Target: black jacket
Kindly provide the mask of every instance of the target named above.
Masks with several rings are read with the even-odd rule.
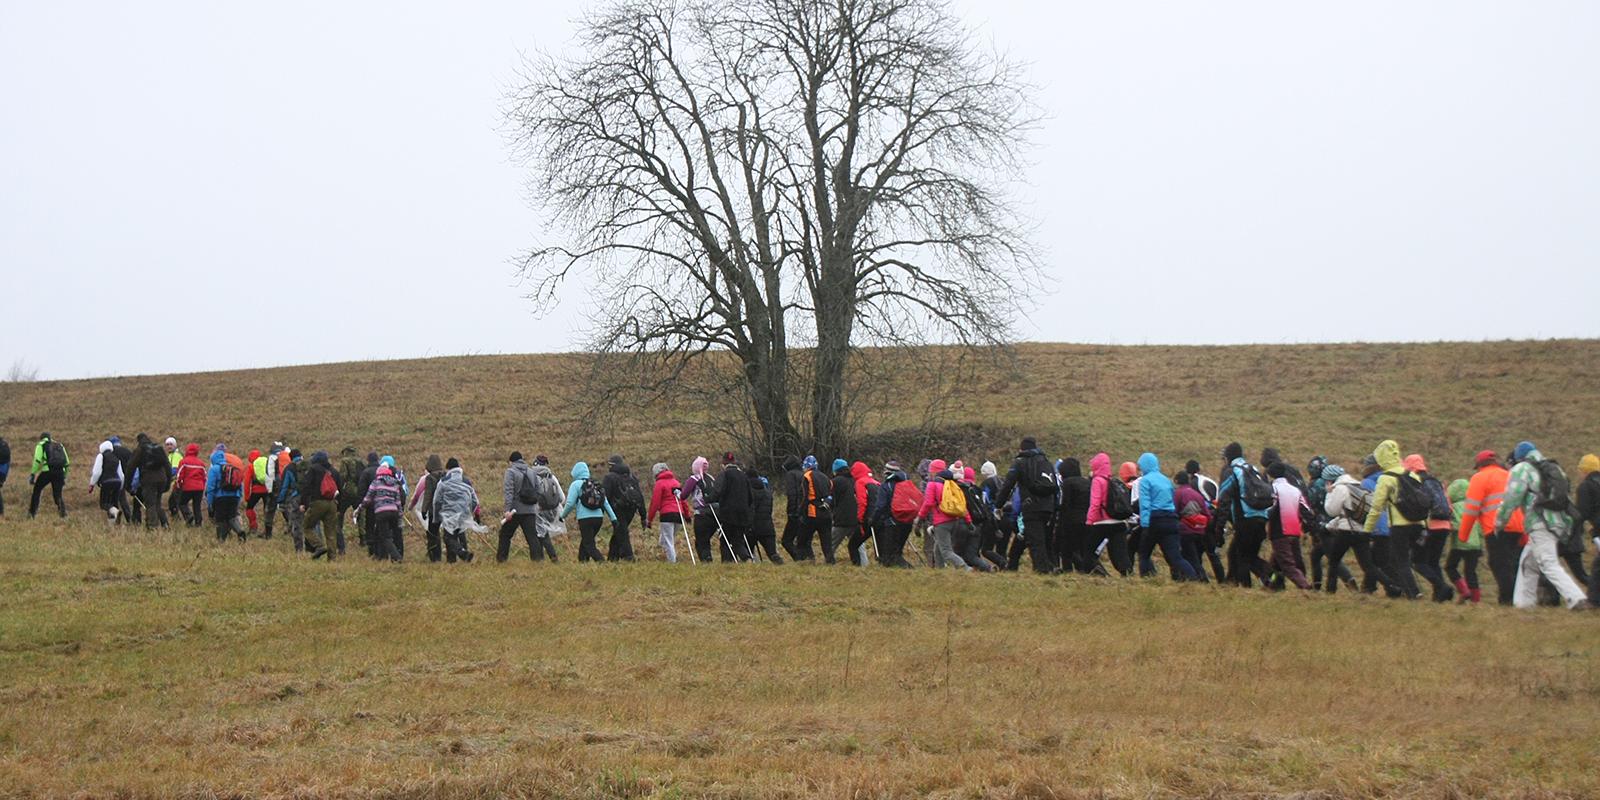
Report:
[[[733,463],[724,468],[721,474],[704,496],[707,503],[715,503],[718,517],[725,526],[742,528],[750,526],[754,501],[750,479],[742,469]]]
[[[1052,513],[1056,510],[1058,497],[1055,491],[1045,495],[1036,494],[1029,489],[1028,483],[1022,480],[1024,475],[1030,475],[1031,479],[1054,482],[1055,468],[1041,450],[1036,449],[1020,451],[1008,471],[999,493],[1000,498],[1009,498],[1016,487],[1021,486],[1022,508],[1023,515]]]
[[[607,499],[613,506],[613,510],[619,513],[625,508],[640,512],[645,510],[636,508],[624,497],[623,489],[634,482],[630,467],[624,462],[620,456],[613,456],[608,459],[608,472],[601,478],[601,487]],[[642,497],[642,487],[640,491]]]
[[[299,502],[303,507],[321,499],[319,494],[324,474],[331,474],[336,484],[342,490],[344,485],[338,470],[334,469],[326,459],[313,459],[301,462],[298,468],[300,475],[296,482],[299,488]]]
[[[1064,522],[1085,522],[1090,503],[1091,481],[1082,475],[1080,463],[1074,458],[1068,458],[1063,461],[1059,470],[1062,480],[1062,517]]]
[[[751,531],[758,536],[775,536],[775,530],[773,517],[774,497],[771,488],[766,480],[758,476],[751,476],[752,493],[753,497]]]
[[[1600,471],[1591,474],[1579,484],[1576,490],[1576,507],[1582,521],[1587,523],[1589,527],[1589,537],[1600,537]],[[1582,537],[1574,537],[1581,543]]]
[[[832,517],[835,527],[850,527],[858,521],[855,481],[846,468],[831,478]]]
[[[805,493],[802,470],[799,461],[790,456],[784,463],[782,489],[786,497],[786,515],[792,517],[804,515]]]

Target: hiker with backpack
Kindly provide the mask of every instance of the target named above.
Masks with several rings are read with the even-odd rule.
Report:
[[[318,450],[309,459],[309,465],[302,468],[298,482],[299,502],[302,526],[308,551],[312,560],[326,557],[330,561],[342,554],[337,547],[342,540],[342,519],[344,512],[341,508],[345,494],[342,474],[331,462],[327,451]],[[346,448],[353,454],[353,448]]]
[[[620,454],[613,454],[607,458],[607,472],[600,482],[609,503],[617,514],[612,524],[612,536],[607,549],[607,560],[612,562],[623,561],[634,561],[635,557],[631,541],[630,526],[634,518],[645,512],[645,501],[638,481]]]
[[[806,528],[804,472],[801,460],[792,455],[785,457],[783,465],[782,489],[786,499],[786,509],[785,524],[782,536],[782,547],[792,561],[802,560],[799,544]],[[814,462],[814,458],[807,456]]]
[[[365,490],[361,485],[361,478],[367,467],[367,462],[360,457],[356,448],[352,446],[346,446],[340,452],[340,457],[337,466],[339,473],[340,494],[337,502],[338,514],[333,533],[336,540],[338,554],[343,555],[346,550],[346,539],[345,530],[346,518],[358,507]],[[357,523],[356,528],[359,546],[366,546],[361,527]],[[377,458],[374,452],[371,457]]]
[[[1373,536],[1365,530],[1365,523],[1370,507],[1370,491],[1338,465],[1329,465],[1322,471],[1322,478],[1329,488],[1324,503],[1324,510],[1328,517],[1329,546],[1328,557],[1330,568],[1327,574],[1325,589],[1328,594],[1336,593],[1339,584],[1338,569],[1346,552],[1353,552],[1364,575],[1362,591],[1370,594],[1381,584],[1390,597],[1400,597],[1403,591],[1388,575],[1383,565],[1373,554]],[[1354,591],[1355,586],[1351,580],[1347,585]]]
[[[846,541],[852,564],[865,567],[876,556],[875,552],[863,552],[868,548],[876,548],[878,544],[873,520],[869,518],[869,511],[878,499],[881,485],[873,476],[870,468],[865,462],[857,461],[850,465],[850,476],[853,487],[857,522],[854,535]]]
[[[1305,498],[1313,513],[1306,532],[1311,536],[1311,581],[1314,586],[1323,586],[1323,565],[1331,545],[1331,538],[1326,528],[1328,517],[1324,511],[1329,485],[1321,476],[1329,461],[1323,456],[1317,455],[1308,462],[1306,475],[1308,483],[1305,489]],[[1336,572],[1335,580],[1354,586],[1354,577],[1344,565],[1327,567]]]
[[[1432,505],[1432,499],[1416,474],[1405,469],[1401,459],[1399,445],[1393,440],[1383,440],[1372,453],[1381,471],[1372,493],[1371,505],[1365,527],[1368,532],[1375,530],[1381,515],[1388,513],[1390,530],[1387,571],[1392,579],[1400,585],[1408,599],[1418,599],[1422,595],[1413,573],[1412,553],[1421,538],[1427,516]]]
[[[1586,537],[1594,542],[1597,553],[1589,571],[1588,590],[1590,602],[1600,603],[1600,456],[1591,453],[1583,456],[1579,462],[1579,481],[1576,491],[1576,518],[1574,524],[1578,529],[1574,534],[1581,543]]]
[[[1114,569],[1123,577],[1131,576],[1134,567],[1127,540],[1128,530],[1126,518],[1133,513],[1131,500],[1126,485],[1111,475],[1110,456],[1101,451],[1090,459],[1090,504],[1085,516],[1089,532],[1088,545],[1093,554],[1089,563],[1091,569],[1098,569],[1099,553],[1108,551]]]
[[[956,483],[965,495],[968,514],[971,522],[956,522],[952,532],[952,547],[965,563],[981,572],[995,572],[1001,570],[1004,558],[992,553],[985,553],[982,547],[983,538],[979,528],[983,520],[992,518],[992,510],[988,506],[976,482],[977,475],[972,468],[963,466],[959,472],[952,468]]]
[[[572,481],[568,488],[566,501],[558,515],[558,519],[564,521],[569,514],[575,515],[579,526],[580,542],[578,558],[579,562],[601,562],[605,561],[596,544],[597,535],[604,522],[609,519],[615,526],[617,517],[600,484],[592,479],[589,465],[581,460],[574,463],[570,471]],[[534,544],[530,538],[530,548]]]
[[[678,532],[684,529],[683,521],[688,515],[688,509],[680,498],[681,484],[665,462],[653,464],[652,470],[653,480],[651,500],[643,527],[648,530],[660,516],[658,542],[668,563],[677,563],[676,543]],[[786,528],[784,548],[788,548],[788,532]],[[685,542],[692,548],[692,543],[686,536]]]
[[[288,449],[283,452],[288,461],[287,465],[282,467],[275,482],[274,497],[275,506],[281,510],[296,553],[304,552],[305,542],[300,509],[301,473],[303,468],[302,453],[297,449]]]
[[[944,566],[970,571],[972,567],[966,564],[953,549],[953,526],[958,523],[971,521],[966,508],[966,497],[956,484],[954,477],[943,460],[935,459],[930,461],[931,478],[925,488],[923,503],[919,510],[919,517],[931,523],[927,535],[931,544],[929,555],[929,565],[936,568]]]
[[[829,493],[831,501],[831,513],[832,529],[824,552],[826,564],[836,563],[834,549],[839,545],[855,540],[860,531],[855,482],[850,470],[849,463],[841,457],[832,461]],[[855,553],[846,552],[850,562],[856,563]]]
[[[124,476],[120,462],[115,455],[113,444],[108,440],[101,443],[90,475],[88,489],[92,496],[98,489],[99,497],[99,507],[106,516],[109,525],[121,524],[121,507],[120,498],[122,491]]]
[[[719,528],[704,498],[705,491],[710,488],[710,478],[707,473],[709,462],[705,457],[696,457],[691,463],[691,476],[680,487],[680,496],[691,511],[690,531],[693,536],[693,546],[696,563],[706,563],[712,559],[712,540],[719,536]]]
[[[353,506],[358,524],[358,537],[360,545],[370,550],[372,546],[370,538],[373,534],[374,523],[373,514],[362,503],[372,482],[376,477],[381,461],[379,454],[374,451],[367,453],[365,465],[358,474],[355,493],[356,501]]]
[[[1234,531],[1228,554],[1228,579],[1237,585],[1249,588],[1252,574],[1266,586],[1270,584],[1271,574],[1268,565],[1260,556],[1260,548],[1267,541],[1270,512],[1278,500],[1272,485],[1258,469],[1244,458],[1242,446],[1235,441],[1224,447],[1225,476],[1219,486],[1216,516],[1226,516]]]
[[[1444,485],[1429,473],[1425,459],[1419,454],[1410,454],[1403,463],[1407,470],[1416,475],[1426,489],[1431,502],[1424,524],[1423,538],[1413,560],[1414,569],[1432,585],[1432,597],[1435,602],[1448,602],[1456,596],[1451,582],[1447,581],[1441,566],[1445,548],[1454,530],[1455,516]]]
[[[169,522],[175,522],[181,518],[179,508],[180,497],[176,481],[178,467],[181,463],[183,456],[177,441],[174,437],[168,436],[164,441],[162,445],[167,457],[169,466],[169,488],[167,502],[167,509]]]
[[[1483,548],[1483,538],[1477,529],[1470,531],[1465,540],[1452,529],[1449,537],[1450,549],[1444,570],[1447,577],[1455,587],[1459,603],[1471,602],[1477,604],[1481,599],[1481,592],[1478,580],[1477,567]],[[1456,519],[1464,519],[1469,483],[1467,479],[1455,479],[1446,490]]]
[[[133,450],[122,444],[120,436],[108,435],[107,439],[113,447],[113,454],[120,465],[124,479],[117,501],[121,516],[125,520],[130,520],[134,523],[139,523],[142,518],[139,507],[130,503],[130,498],[135,491],[133,461]]]
[[[63,493],[70,464],[70,460],[64,446],[53,440],[48,432],[43,432],[35,448],[30,471],[29,483],[32,488],[29,515],[30,520],[36,516],[42,492],[46,487],[50,488],[61,518],[66,518],[68,513]]]
[[[775,566],[785,563],[779,552],[776,530],[773,519],[774,497],[769,480],[755,469],[749,469],[748,474],[752,494],[751,522],[748,529],[747,546],[752,554],[757,554],[759,549],[764,551],[766,560]]]
[[[542,561],[547,557],[553,563],[558,562],[558,554],[554,544],[555,537],[567,535],[566,527],[559,514],[565,499],[565,493],[558,479],[549,465],[548,456],[538,453],[529,469],[537,487],[537,496],[535,520],[536,542],[538,549],[530,555],[533,561]]]
[[[408,511],[416,509],[425,526],[425,550],[429,562],[438,563],[442,557],[441,525],[433,513],[435,492],[438,484],[445,475],[446,469],[439,454],[430,454],[425,461],[425,471],[408,501]]]
[[[702,485],[702,496],[718,532],[719,550],[722,562],[745,563],[753,560],[748,544],[754,501],[754,491],[749,476],[739,464],[735,454],[727,451],[722,458],[722,471],[717,479]]]
[[[174,492],[179,498],[179,509],[189,528],[203,525],[202,507],[209,466],[199,455],[199,444],[191,443],[185,448],[185,454],[181,460],[174,480],[176,488]]]
[[[9,475],[11,464],[11,450],[9,444],[4,438],[0,436],[0,517],[4,517],[4,486]]]
[[[225,542],[230,532],[237,532],[240,542],[246,541],[246,530],[238,520],[239,503],[248,479],[241,464],[229,462],[224,445],[219,443],[211,454],[204,499],[206,508],[216,526],[218,543]]]
[[[1054,465],[1038,447],[1035,439],[1031,436],[1022,438],[1018,452],[1000,487],[1000,496],[1008,497],[1014,489],[1020,488],[1022,496],[1019,531],[1024,536],[1034,571],[1038,573],[1047,574],[1055,572],[1058,568],[1053,539],[1054,535],[1053,519],[1058,506],[1060,488],[1058,484]]]
[[[380,464],[372,481],[363,497],[362,508],[373,517],[372,532],[367,536],[369,556],[374,560],[387,561],[398,563],[403,560],[403,536],[400,523],[400,514],[405,502],[404,487],[389,464]]]
[[[1280,460],[1270,461],[1267,470],[1274,492],[1274,504],[1269,513],[1269,539],[1276,571],[1301,590],[1311,590],[1312,585],[1304,574],[1302,540],[1307,519],[1311,516],[1311,510],[1305,502],[1303,493],[1289,478],[1292,466]]]
[[[800,556],[795,560],[814,561],[813,539],[820,539],[820,548],[826,564],[835,563],[832,523],[833,518],[831,492],[832,482],[829,476],[822,471],[815,457],[808,455],[803,463],[802,486],[806,524],[798,549]]]
[[[916,483],[905,471],[898,460],[891,459],[885,463],[883,480],[879,492],[881,510],[878,516],[879,546],[879,558],[882,565],[887,567],[908,568],[913,566],[904,558],[904,549],[921,508],[923,493]]]
[[[1209,502],[1193,485],[1187,472],[1179,471],[1173,479],[1174,504],[1178,518],[1181,554],[1194,570],[1197,582],[1208,582],[1204,561],[1205,537],[1211,522],[1211,511]],[[1224,577],[1219,571],[1215,580],[1220,583]]]
[[[169,526],[170,520],[163,499],[171,485],[171,466],[166,451],[149,436],[142,432],[136,435],[136,444],[132,454],[133,472],[132,485],[136,487],[144,524],[147,530],[157,527],[165,528]]]
[[[466,534],[469,530],[480,533],[488,531],[481,523],[481,503],[473,485],[466,477],[457,460],[452,457],[443,467],[441,475],[436,479],[429,478],[430,489],[427,494],[428,520],[441,531],[446,563],[471,562],[474,557],[468,546]]]
[[[247,480],[241,498],[241,504],[249,536],[255,536],[259,534],[261,520],[256,510],[257,506],[263,505],[270,492],[266,485],[267,475],[267,459],[257,447],[248,451],[243,461],[246,469]]]
[[[1080,574],[1090,574],[1097,559],[1088,542],[1087,514],[1092,501],[1090,480],[1083,476],[1080,462],[1075,458],[1067,457],[1058,462],[1057,469],[1061,491],[1061,503],[1056,517],[1055,552],[1061,569],[1074,571]]]
[[[1457,538],[1464,540],[1475,534],[1482,535],[1491,575],[1497,584],[1497,605],[1509,606],[1513,603],[1516,573],[1526,541],[1521,509],[1515,510],[1503,534],[1495,530],[1495,524],[1509,481],[1509,470],[1500,464],[1497,452],[1484,449],[1475,456],[1475,471],[1470,480]]]
[[[530,560],[541,560],[544,553],[544,545],[540,543],[540,532],[538,528],[538,517],[542,504],[540,480],[524,459],[521,451],[513,451],[508,458],[508,466],[504,474],[502,487],[505,512],[499,529],[496,562],[503,563],[509,559],[511,543],[516,532],[520,530],[528,547]],[[587,466],[584,471],[587,477]]]
[[[1570,609],[1593,608],[1584,591],[1560,564],[1558,546],[1572,534],[1572,508],[1569,481],[1558,463],[1545,459],[1533,443],[1524,440],[1514,450],[1515,467],[1511,470],[1506,492],[1495,522],[1496,536],[1504,531],[1515,511],[1521,510],[1528,543],[1517,572],[1513,603],[1516,608],[1531,608],[1537,605],[1539,579],[1548,580]]]
[[[1168,566],[1171,578],[1174,582],[1199,580],[1194,567],[1183,557],[1174,484],[1161,472],[1159,458],[1154,453],[1147,452],[1140,455],[1137,465],[1141,473],[1137,483],[1139,521],[1143,531],[1139,549],[1140,576],[1151,576],[1156,572],[1152,558],[1155,549],[1159,547]]]

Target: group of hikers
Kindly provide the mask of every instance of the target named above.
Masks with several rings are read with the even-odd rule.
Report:
[[[1406,455],[1389,439],[1360,461],[1359,476],[1319,455],[1302,471],[1268,447],[1253,464],[1237,442],[1223,448],[1220,475],[1211,477],[1197,460],[1168,475],[1153,452],[1116,467],[1104,451],[1091,456],[1086,475],[1078,458],[1051,459],[1028,437],[1007,469],[928,457],[909,470],[893,459],[874,470],[866,462],[790,457],[771,479],[730,452],[715,466],[701,456],[681,482],[665,462],[652,465],[648,492],[620,454],[608,458],[598,479],[584,460],[573,463],[565,490],[545,457],[510,453],[503,479],[496,559],[506,561],[519,530],[534,561],[559,558],[554,540],[566,534],[566,518],[577,519],[579,561],[634,561],[631,525],[657,529],[661,558],[679,562],[679,534],[690,562],[730,562],[837,561],[839,544],[854,565],[925,566],[991,572],[1019,569],[1024,558],[1039,572],[1154,576],[1157,550],[1173,581],[1223,582],[1245,587],[1350,590],[1418,600],[1422,577],[1434,602],[1480,602],[1478,567],[1485,553],[1500,604],[1528,607],[1544,602],[1591,609],[1600,601],[1600,557],[1587,571],[1582,560],[1589,537],[1600,550],[1600,457],[1582,456],[1575,488],[1562,466],[1525,441],[1504,457],[1487,450],[1475,454],[1472,475],[1443,483],[1420,454]],[[428,560],[472,561],[468,533],[488,533],[481,498],[457,459],[430,455],[414,486],[394,458],[345,447],[336,461],[324,450],[303,454],[279,442],[241,456],[219,443],[202,459],[199,446],[140,434],[131,449],[114,435],[99,443],[87,486],[109,523],[214,525],[218,542],[255,535],[271,538],[280,516],[297,552],[330,559],[345,553],[347,520],[372,559],[404,559],[403,519],[414,513],[425,533]],[[47,486],[62,517],[69,460],[65,448],[45,432],[35,445],[30,473],[32,518]],[[0,516],[11,449],[0,438]],[[782,536],[775,527],[775,494],[785,498]],[[597,541],[608,522],[612,531],[604,555]],[[1359,581],[1343,560],[1352,554],[1362,574]],[[915,534],[923,547],[906,550]]]

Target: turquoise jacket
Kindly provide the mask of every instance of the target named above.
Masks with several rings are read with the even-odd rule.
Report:
[[[574,464],[570,472],[572,481],[568,488],[567,498],[558,518],[563,520],[575,510],[577,520],[598,518],[603,516],[615,522],[616,516],[608,500],[604,501],[602,509],[592,509],[585,506],[579,500],[584,483],[590,479],[590,471],[587,463],[581,461]]]

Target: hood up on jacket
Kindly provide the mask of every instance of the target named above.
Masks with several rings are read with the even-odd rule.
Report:
[[[215,466],[223,465],[226,461],[226,453],[219,445],[219,448],[213,451],[210,457],[210,463]]]
[[[1061,460],[1058,467],[1058,471],[1062,478],[1078,478],[1082,477],[1081,463],[1075,458],[1069,457]]]
[[[850,473],[853,479],[859,482],[867,480],[871,478],[871,470],[865,462],[857,461],[850,466]]]
[[[195,443],[189,443],[185,449],[185,455],[198,458],[199,446]]]
[[[330,467],[330,457],[327,451],[323,450],[318,450],[313,453],[309,459],[311,463],[325,467]],[[353,448],[348,448],[353,455],[354,452]]]
[[[1118,476],[1121,481],[1125,483],[1130,483],[1139,476],[1138,467],[1132,462],[1123,462],[1118,469]]]
[[[1465,479],[1455,479],[1447,488],[1447,497],[1452,504],[1459,503],[1465,501],[1469,487],[1469,481]]]
[[[991,461],[985,461],[980,468],[980,474],[986,479],[998,477],[998,473],[996,465]]]
[[[609,471],[621,475],[627,475],[631,472],[630,468],[625,462],[623,458],[620,454],[612,454],[607,460]]]
[[[1107,453],[1101,452],[1092,457],[1090,463],[1091,476],[1099,478],[1109,478],[1111,474],[1110,459]]]
[[[691,473],[693,477],[704,479],[705,474],[709,463],[705,457],[701,456],[695,458],[691,465]]]
[[[576,481],[586,480],[590,478],[590,469],[587,463],[582,461],[577,461],[572,467],[570,473],[571,477]]]
[[[1373,454],[1380,469],[1386,472],[1393,472],[1398,471],[1403,467],[1399,445],[1393,440],[1384,440],[1378,444]]]
[[[801,463],[799,459],[792,455],[785,457],[782,467],[785,472],[795,470],[801,468]]]
[[[432,473],[436,473],[444,470],[444,464],[441,458],[438,454],[430,454],[427,459],[425,465],[425,471]],[[459,473],[459,468],[456,469]]]
[[[1423,457],[1419,454],[1412,454],[1405,457],[1402,463],[1404,467],[1407,471],[1420,473],[1428,471],[1427,465]]]
[[[248,452],[247,461],[252,464],[261,456],[261,451],[258,449],[252,449]]]
[[[1137,465],[1141,475],[1147,475],[1160,472],[1160,463],[1158,458],[1154,453],[1146,452],[1139,457]]]

